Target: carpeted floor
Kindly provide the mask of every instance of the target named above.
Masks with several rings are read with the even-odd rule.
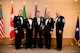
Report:
[[[75,46],[63,46],[63,49],[61,51],[57,51],[53,48],[55,47],[54,45],[51,49],[41,48],[35,48],[29,49],[21,48],[20,50],[16,50],[14,46],[10,47],[8,46],[10,45],[0,45],[0,53],[80,53],[80,48],[79,48]]]

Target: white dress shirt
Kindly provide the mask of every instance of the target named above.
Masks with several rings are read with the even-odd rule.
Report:
[[[55,23],[57,23],[58,17],[55,19]]]
[[[30,19],[28,19],[28,21],[30,25],[30,30],[32,27],[31,28],[32,25],[32,20]]]
[[[23,20],[21,16],[20,18],[21,22],[21,24],[23,24]]]
[[[37,17],[37,22],[39,26],[40,24],[40,17]]]
[[[47,24],[49,20],[50,19],[46,19],[45,25],[47,25]]]

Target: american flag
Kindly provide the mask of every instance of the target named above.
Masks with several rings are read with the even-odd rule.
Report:
[[[4,33],[4,28],[3,19],[2,12],[2,8],[0,6],[0,38],[4,37],[5,31]]]

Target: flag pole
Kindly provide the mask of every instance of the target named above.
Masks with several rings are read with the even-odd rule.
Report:
[[[45,5],[45,8],[47,8],[47,5]]]
[[[11,10],[12,12],[13,4],[13,0],[11,0]],[[12,17],[12,14],[10,19],[14,19]],[[10,38],[10,40],[14,40],[12,39]],[[11,28],[10,29],[11,31]]]
[[[26,19],[27,15],[27,14],[25,6],[25,1],[23,1],[23,6],[22,15],[24,18],[22,19]],[[23,38],[22,36],[22,40],[21,47],[25,46],[24,45],[24,43],[26,38],[26,34],[24,34]],[[26,31],[23,27],[23,31],[25,32]]]
[[[35,15],[36,17],[37,7],[37,0],[35,3]]]
[[[37,6],[37,1],[35,3]]]
[[[11,5],[13,5],[13,0],[11,1]]]
[[[1,28],[0,32],[1,32],[0,35],[0,39],[4,39],[5,37],[4,25],[4,23],[2,22],[4,22],[3,18],[2,9],[2,4],[0,10],[0,16],[1,14],[0,19],[0,30]],[[1,1],[0,3],[1,5]],[[1,26],[2,26],[3,27],[1,27]]]
[[[11,40],[11,43],[9,44],[9,47],[12,47],[13,40],[12,39],[10,39]],[[11,0],[11,11],[13,6],[13,0]],[[10,31],[10,32],[12,32]],[[11,18],[10,18],[11,19]],[[11,29],[10,29],[11,30]]]
[[[80,44],[79,39],[80,41],[79,36],[80,38],[79,33],[80,33],[79,30],[79,12],[77,12],[77,18],[76,25],[75,36],[74,40],[75,40],[77,46],[80,46]]]
[[[79,39],[77,43],[79,48],[80,46],[80,25],[79,26],[79,30],[78,28],[79,32]],[[80,17],[80,12],[77,12],[78,16],[77,20],[78,18],[79,20],[79,24],[80,24],[80,20],[79,15]]]
[[[45,7],[44,18],[46,18],[47,6],[46,4]]]
[[[78,17],[80,13],[78,12],[77,11]]]
[[[23,10],[22,15],[24,18],[24,20],[27,16],[26,13],[27,15],[25,5],[25,1],[23,1]]]
[[[23,1],[23,5],[25,5],[25,1]]]

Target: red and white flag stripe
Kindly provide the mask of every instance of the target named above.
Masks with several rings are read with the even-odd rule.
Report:
[[[3,37],[5,33],[4,30],[3,18],[1,18],[0,21],[0,37]]]
[[[11,8],[11,13],[10,24],[10,39],[13,40],[14,38],[14,14],[13,5]]]

